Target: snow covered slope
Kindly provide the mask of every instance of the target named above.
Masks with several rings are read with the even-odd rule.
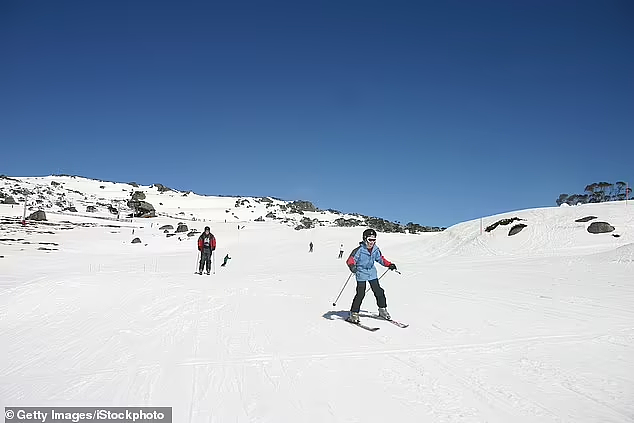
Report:
[[[634,218],[632,204],[612,203],[521,211],[483,218],[483,229],[504,218],[525,218],[480,234],[480,220],[461,223],[442,232],[417,234],[378,233],[378,244],[386,258],[396,263],[401,274],[387,272],[381,279],[392,316],[411,325],[405,329],[365,316],[364,323],[381,328],[371,333],[343,322],[355,291],[354,281],[347,284],[335,307],[331,306],[349,276],[344,260],[337,259],[340,242],[349,253],[359,240],[363,227],[341,228],[326,225],[300,231],[272,219],[250,223],[247,219],[267,210],[261,203],[255,213],[244,207],[229,209],[247,224],[240,231],[231,219],[224,223],[224,204],[208,211],[202,197],[199,205],[182,208],[180,194],[145,192],[150,202],[165,204],[158,218],[115,222],[93,217],[91,213],[49,214],[47,222],[19,223],[22,209],[0,204],[0,406],[115,406],[136,405],[173,407],[174,422],[479,422],[507,423],[634,422],[634,267],[632,263]],[[193,275],[197,265],[196,238],[158,228],[179,221],[164,215],[182,212],[213,221],[211,227],[218,240],[216,273],[208,276]],[[586,230],[593,221],[609,222],[616,230],[594,235]],[[361,307],[369,314],[378,310],[370,292]],[[120,188],[104,184],[103,198],[114,198]],[[190,228],[200,232],[205,221],[186,221]],[[511,237],[509,229],[518,222],[528,225]],[[227,252],[231,257],[227,268],[218,265]],[[581,224],[574,220],[592,215],[598,218]],[[69,180],[67,188],[83,191]],[[311,240],[316,250],[307,253]]]

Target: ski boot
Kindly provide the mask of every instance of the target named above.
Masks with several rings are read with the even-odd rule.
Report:
[[[380,317],[386,320],[391,320],[391,317],[387,310],[387,308],[379,308],[379,317]]]
[[[345,320],[347,320],[351,323],[355,324],[359,324],[360,322],[359,312],[350,312],[350,314],[348,318]]]

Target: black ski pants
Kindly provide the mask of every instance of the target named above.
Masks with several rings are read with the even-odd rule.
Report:
[[[202,273],[203,269],[206,265],[206,270],[208,273],[211,272],[211,264],[212,250],[207,248],[204,248],[201,253],[201,257],[199,265],[199,272]]]
[[[359,312],[363,300],[365,295],[366,287],[366,281],[357,281],[356,294],[353,300],[351,308],[351,312]],[[368,281],[376,299],[377,304],[379,308],[383,308],[387,307],[385,294],[383,289],[380,285],[378,279],[374,279],[369,281]]]

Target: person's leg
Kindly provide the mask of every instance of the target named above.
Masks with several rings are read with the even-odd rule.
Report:
[[[374,279],[374,280],[369,281],[370,286],[373,292],[376,299],[377,305],[380,308],[385,308],[387,307],[385,294],[384,290],[380,285],[378,279]]]
[[[199,269],[199,273],[201,273],[203,272],[204,264],[204,253],[202,250],[200,253]]]
[[[206,272],[209,273],[211,272],[211,251],[205,251],[205,253],[206,261],[205,259]]]
[[[364,298],[365,294],[366,286],[366,282],[364,281],[358,281],[357,284],[356,290],[356,294],[353,300],[351,307],[351,312],[357,313],[360,311],[360,307]]]
[[[379,316],[387,320],[391,320],[391,316],[387,311],[387,305],[386,300],[385,293],[383,289],[380,285],[378,279],[370,281],[370,286],[375,296],[378,308],[379,308]]]

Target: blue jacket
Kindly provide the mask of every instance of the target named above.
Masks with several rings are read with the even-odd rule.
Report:
[[[374,245],[370,251],[364,242],[360,242],[358,247],[353,250],[347,260],[346,263],[352,271],[352,266],[356,266],[356,279],[358,282],[363,281],[367,281],[377,279],[377,272],[374,263],[375,261],[388,268],[392,263],[383,257],[378,246]]]

